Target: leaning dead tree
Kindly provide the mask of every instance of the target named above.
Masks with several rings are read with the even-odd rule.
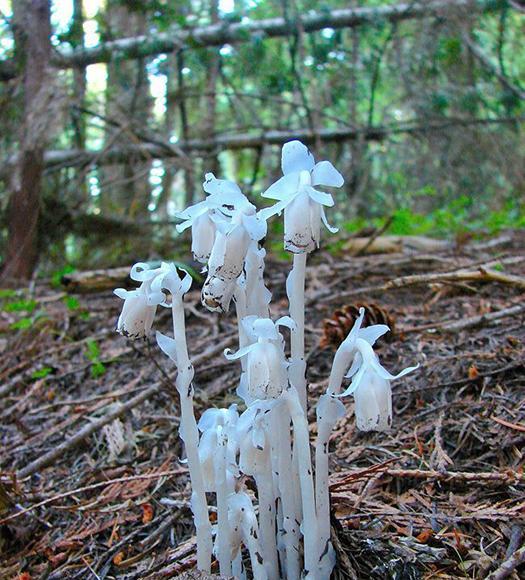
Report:
[[[188,29],[174,28],[167,32],[154,35],[142,35],[105,42],[89,48],[67,49],[63,48],[54,54],[52,60],[53,65],[62,68],[83,67],[100,62],[108,62],[117,56],[121,58],[139,58],[178,51],[187,48],[209,47],[250,41],[253,37],[266,38],[283,37],[292,34],[299,28],[304,32],[313,32],[328,28],[338,29],[349,28],[386,21],[394,23],[409,19],[433,16],[447,16],[463,12],[485,12],[499,10],[507,5],[507,0],[436,0],[427,2],[410,2],[383,6],[351,8],[308,14],[294,21],[278,17],[264,20],[229,23],[222,21],[215,24]],[[7,80],[16,76],[16,69],[10,61],[0,61],[0,80]]]
[[[269,131],[218,136],[210,139],[192,139],[175,143],[142,143],[134,145],[118,146],[103,150],[57,150],[47,151],[44,158],[46,169],[51,171],[76,166],[95,166],[123,162],[132,159],[136,160],[163,159],[173,158],[181,160],[181,165],[188,163],[186,154],[203,155],[211,151],[258,149],[265,145],[281,145],[295,138],[309,144],[319,141],[326,143],[339,143],[361,139],[380,142],[395,134],[421,134],[449,129],[453,127],[460,127],[480,125],[498,125],[505,124],[518,125],[525,121],[525,117],[506,117],[502,118],[475,118],[469,119],[455,118],[444,122],[421,125],[413,124],[390,127],[372,127],[361,129],[346,128],[320,129],[316,132],[309,129],[296,129],[292,131]],[[3,172],[10,167],[9,162]],[[15,163],[13,158],[10,163]]]

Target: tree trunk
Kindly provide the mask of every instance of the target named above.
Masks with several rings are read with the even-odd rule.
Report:
[[[150,116],[152,102],[149,92],[149,85],[144,58],[133,61],[125,61],[119,57],[108,64],[106,104],[106,117],[110,120],[115,120],[121,126],[116,129],[108,125],[106,132],[106,141],[108,145],[119,144],[137,144],[141,142],[135,131],[145,127]],[[147,215],[151,191],[149,180],[149,171],[151,162],[131,158],[122,165],[105,168],[103,173],[101,198],[103,212],[115,215],[119,213],[134,217]],[[141,9],[134,10],[126,4],[115,0],[111,0],[107,6],[107,24],[111,36],[116,38],[132,36],[138,34],[147,34],[147,22],[145,13]]]
[[[11,182],[11,195],[8,208],[8,235],[6,263],[2,274],[3,278],[26,279],[31,277],[38,260],[38,229],[44,161],[44,149],[47,136],[47,124],[52,111],[49,107],[49,100],[53,91],[49,77],[49,66],[51,51],[50,37],[51,33],[49,0],[19,0],[13,4],[17,64],[23,72],[23,119],[19,144],[17,163]]]

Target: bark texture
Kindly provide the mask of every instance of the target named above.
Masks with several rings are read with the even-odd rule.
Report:
[[[44,149],[47,138],[50,120],[54,116],[53,95],[53,87],[49,80],[49,67],[51,51],[50,38],[51,33],[50,20],[50,8],[48,0],[19,0],[13,4],[17,64],[23,75],[23,115],[24,123],[20,132],[18,157],[11,179],[11,194],[8,209],[8,238],[5,264],[2,274],[4,278],[27,279],[32,275],[38,259],[38,225],[41,200],[42,178],[44,163]]]

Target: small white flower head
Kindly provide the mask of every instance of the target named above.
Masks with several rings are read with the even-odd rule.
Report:
[[[364,431],[386,431],[392,424],[392,394],[390,381],[401,377],[418,368],[419,365],[406,368],[396,375],[393,375],[382,366],[372,347],[377,339],[390,329],[385,325],[374,325],[364,329],[360,328],[364,313],[363,308],[361,314],[347,338],[345,348],[351,348],[354,354],[354,360],[346,376],[353,379],[350,385],[340,396],[354,395],[356,420],[358,429]]]
[[[163,296],[158,305],[168,308],[183,308],[182,298],[190,289],[192,282],[191,275],[186,271],[177,267],[174,263],[163,263],[155,279],[151,282],[151,287],[156,296]],[[176,339],[166,336],[157,330],[156,337],[157,343],[160,349],[177,365],[177,344]]]
[[[176,215],[185,222],[176,226],[177,232],[182,232],[188,228],[192,227],[192,252],[196,260],[202,263],[206,263],[212,250],[217,230],[217,224],[231,216],[236,208],[243,208],[249,203],[247,199],[242,193],[239,187],[232,181],[216,179],[212,173],[207,173],[203,185],[204,190],[209,194],[205,200],[192,206]]]
[[[226,348],[225,355],[228,360],[235,360],[246,356],[246,371],[241,379],[246,383],[241,385],[241,389],[237,392],[250,401],[258,399],[265,400],[278,398],[287,387],[288,383],[287,369],[288,365],[285,359],[282,336],[278,331],[279,326],[295,327],[293,321],[288,317],[284,317],[275,322],[263,317],[254,320],[252,328],[253,334],[258,340],[232,354]]]
[[[198,427],[202,434],[199,444],[199,455],[206,491],[215,492],[217,477],[215,471],[216,457],[219,450],[219,444],[225,442],[227,463],[226,467],[229,477],[234,477],[238,475],[238,470],[236,459],[238,448],[236,437],[236,429],[239,418],[237,407],[234,403],[227,409],[209,409],[204,412],[199,420]]]
[[[245,263],[245,273],[242,285],[245,291],[246,301],[246,311],[248,315],[254,315],[261,318],[268,317],[269,313],[269,305],[272,294],[266,287],[264,283],[264,271],[266,252],[264,248],[258,248],[256,243],[252,242],[248,250]]]
[[[282,166],[283,176],[262,194],[265,197],[277,200],[277,204],[260,212],[265,219],[284,210],[284,248],[293,253],[301,253],[310,252],[319,246],[320,236],[320,226],[321,220],[330,232],[334,233],[338,230],[330,226],[326,219],[324,206],[331,207],[335,204],[331,195],[317,190],[315,186],[341,187],[345,181],[342,176],[329,161],[323,161],[316,164],[312,155],[306,146],[299,141],[292,141],[284,144],[282,151]]]
[[[131,339],[145,338],[151,329],[157,307],[165,298],[162,294],[153,290],[151,286],[154,279],[159,274],[159,269],[151,269],[149,265],[145,263],[137,263],[131,269],[130,276],[132,280],[141,282],[140,287],[131,291],[121,288],[115,289],[114,292],[118,297],[124,300],[124,304],[117,323],[117,332]]]
[[[261,240],[266,234],[266,222],[256,215],[256,208],[247,201],[233,210],[230,221],[216,221],[217,232],[208,263],[208,276],[203,287],[202,302],[205,307],[212,311],[226,312],[236,287],[236,282],[243,271],[248,250],[251,242]]]
[[[257,400],[250,404],[246,410],[240,416],[236,426],[236,435],[240,450],[239,461],[240,470],[247,475],[253,475],[266,465],[264,454],[268,444],[267,435],[269,425],[268,420],[270,413],[275,406],[279,404],[280,399],[272,399],[268,400]]]

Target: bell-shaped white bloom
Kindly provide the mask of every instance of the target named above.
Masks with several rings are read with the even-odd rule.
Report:
[[[282,151],[282,164],[283,176],[262,194],[265,197],[277,200],[277,204],[260,212],[265,219],[284,210],[285,233],[284,238],[285,249],[294,253],[301,253],[310,252],[319,246],[321,221],[333,234],[338,230],[327,223],[324,206],[331,207],[335,204],[331,195],[317,190],[315,186],[341,187],[344,182],[343,178],[330,162],[324,161],[315,164],[314,159],[308,148],[299,141],[292,141],[284,144]]]
[[[248,250],[245,263],[245,270],[242,282],[245,293],[246,312],[248,316],[264,317],[268,317],[269,313],[269,305],[272,294],[266,287],[264,281],[264,272],[266,252],[264,248],[258,248],[258,244],[252,241]]]
[[[176,226],[177,231],[181,232],[190,227],[192,228],[192,252],[196,260],[202,263],[206,263],[212,250],[217,230],[217,223],[225,219],[225,216],[231,217],[235,209],[242,209],[250,204],[239,188],[233,181],[216,179],[212,173],[206,173],[203,188],[209,195],[205,200],[196,204],[177,214],[184,222]]]
[[[239,467],[242,473],[249,475],[254,475],[266,466],[266,460],[264,456],[264,452],[268,444],[268,436],[267,434],[269,426],[268,418],[270,413],[275,406],[279,404],[280,399],[271,399],[269,400],[256,400],[250,404],[246,410],[240,416],[236,426],[236,437],[239,444]]]
[[[258,341],[240,349],[236,353],[230,354],[229,348],[225,350],[225,355],[228,360],[233,360],[247,357],[246,371],[245,375],[247,395],[252,399],[259,399],[264,400],[278,398],[288,385],[287,368],[288,364],[285,358],[282,337],[278,331],[280,324],[293,328],[294,322],[288,317],[283,317],[275,323],[268,319],[262,318],[256,319],[253,323],[253,332]]]
[[[183,296],[189,291],[192,281],[191,275],[186,271],[177,267],[172,263],[165,263],[163,262],[155,278],[151,283],[151,287],[156,296],[162,296],[162,300],[158,303],[164,307],[171,308],[176,307],[183,308],[182,301]],[[167,336],[157,331],[156,336],[157,343],[160,349],[177,365],[177,344],[176,339]],[[185,273],[182,277],[180,273]]]
[[[255,207],[247,201],[241,208],[234,211],[229,222],[217,222],[217,232],[208,263],[208,276],[203,287],[202,298],[203,305],[210,310],[226,312],[236,287],[236,282],[243,271],[249,246],[252,241],[258,241],[266,235],[266,222],[257,216]]]
[[[143,338],[150,332],[157,307],[164,299],[164,295],[161,293],[152,289],[152,281],[158,274],[161,269],[151,269],[149,265],[144,263],[137,263],[131,269],[130,278],[136,281],[140,281],[141,285],[138,289],[129,291],[122,288],[115,289],[114,292],[118,297],[124,300],[124,304],[117,323],[117,332],[129,338],[134,339]]]
[[[219,443],[218,438],[218,431],[220,427],[224,435],[227,439],[226,449],[227,465],[227,476],[233,477],[238,475],[238,469],[236,461],[236,456],[238,448],[236,437],[236,428],[239,417],[237,410],[237,406],[234,404],[227,409],[209,409],[204,412],[197,426],[202,433],[199,444],[199,455],[206,491],[212,492],[216,490],[216,485],[215,460],[218,450]]]
[[[355,399],[355,412],[358,429],[365,431],[385,431],[391,426],[392,418],[392,396],[390,381],[401,377],[418,368],[419,365],[406,368],[396,375],[393,375],[382,366],[369,341],[364,338],[356,338],[354,347],[356,352],[354,362],[347,376],[348,378],[353,377],[350,385],[340,396],[353,394]]]
[[[185,270],[177,266],[173,263],[169,263],[163,262],[151,284],[152,291],[162,294],[164,299],[160,304],[165,307],[171,307],[174,301],[181,301],[183,296],[188,292],[192,284],[192,279],[190,274]]]

